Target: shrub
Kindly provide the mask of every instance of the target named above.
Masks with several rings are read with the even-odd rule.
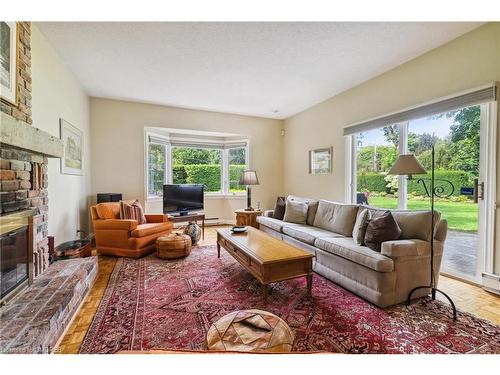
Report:
[[[454,188],[453,196],[460,196],[460,191],[461,187],[467,187],[472,186],[472,177],[470,173],[463,171],[439,170],[435,172],[436,186],[440,185],[442,184],[445,188],[445,194],[449,193],[451,188],[448,184],[438,180],[446,180],[452,183]],[[427,195],[422,183],[417,183],[419,178],[430,179],[430,175],[429,173],[426,175],[419,175],[408,181],[408,191],[416,194],[417,195],[425,196]],[[430,181],[425,181],[429,189],[430,189]]]
[[[358,174],[357,180],[358,184],[357,188],[360,192],[364,191],[375,192],[386,192],[386,186],[387,182],[385,180],[385,175],[371,172],[366,173]]]
[[[190,183],[200,183],[205,184],[205,191],[210,192],[217,192],[221,190],[221,164],[190,164],[188,165],[173,165],[172,172],[173,183],[177,184]],[[247,167],[244,165],[230,165],[229,169],[230,189],[232,191],[242,191],[245,189],[239,186],[238,182],[240,174]]]
[[[187,174],[184,166],[182,165],[174,165],[172,169],[172,173],[173,183],[176,184],[182,184],[187,183]]]
[[[238,182],[241,172],[245,170],[246,169],[246,165],[230,165],[229,168],[229,175],[230,185],[229,187],[230,191],[245,191],[245,187],[244,186],[240,186]]]
[[[205,184],[205,191],[210,192],[217,192],[221,190],[221,164],[192,164],[190,165],[185,165],[184,167],[187,175],[186,180],[187,183],[196,184]]]
[[[448,180],[453,184],[454,188],[453,196],[460,196],[460,187],[469,187],[473,185],[473,177],[471,173],[463,171],[451,170],[437,170],[435,173],[435,180]],[[358,175],[357,179],[358,183],[358,191],[366,191],[382,193],[386,191],[387,182],[384,174],[372,173],[363,173]],[[422,184],[416,182],[420,178],[430,179],[430,174],[425,175],[415,175],[412,180],[408,180],[408,185],[407,192],[416,196],[426,196],[425,190]],[[429,181],[426,182],[430,189]],[[444,184],[448,190],[449,191],[447,184]],[[436,181],[437,185],[441,181]]]

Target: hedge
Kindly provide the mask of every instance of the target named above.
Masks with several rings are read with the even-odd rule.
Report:
[[[216,192],[221,190],[221,164],[192,164],[188,165],[173,165],[173,183],[177,184],[186,183],[202,183],[206,185],[205,189],[209,192]],[[230,165],[229,171],[230,185],[230,190],[243,190],[238,186],[239,175],[246,167],[245,165]]]
[[[246,170],[246,165],[230,165],[229,168],[229,175],[230,185],[229,187],[230,191],[237,190],[245,191],[245,187],[240,187],[239,183],[238,185],[240,175],[242,171]]]
[[[434,172],[436,180],[448,180],[453,184],[454,188],[453,196],[459,196],[461,187],[473,187],[473,177],[471,173],[463,171],[449,170],[439,170]],[[386,175],[374,173],[366,173],[362,174],[359,174],[357,179],[358,183],[357,191],[385,192],[387,183],[385,180]],[[407,186],[408,193],[413,193],[416,195],[426,195],[425,190],[421,183],[417,183],[418,178],[425,178],[430,179],[430,174],[425,175],[417,175],[413,176],[413,179],[408,181],[408,188]],[[447,190],[449,185],[446,185]]]
[[[357,190],[360,192],[368,191],[371,192],[385,192],[386,190],[387,181],[385,181],[385,175],[380,174],[371,172],[360,174],[357,177]]]

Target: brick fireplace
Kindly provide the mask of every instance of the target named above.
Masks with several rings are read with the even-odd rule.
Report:
[[[33,217],[33,276],[35,277],[43,273],[49,265],[48,238],[48,222],[49,218],[48,207],[48,157],[60,158],[63,154],[63,146],[61,140],[37,128],[32,119],[31,34],[31,24],[27,22],[18,22],[17,96],[14,104],[0,97],[0,215],[4,216],[31,209]]]
[[[0,153],[0,214],[3,215],[28,209],[33,210],[33,226],[34,234],[33,257],[33,269],[35,277],[42,273],[49,265],[48,239],[48,182],[47,157],[28,151],[2,145]]]
[[[0,278],[0,353],[52,353],[59,338],[66,328],[96,278],[98,268],[97,257],[60,260],[49,265],[48,241],[49,205],[48,197],[49,189],[48,159],[63,157],[63,142],[58,138],[40,129],[32,117],[31,106],[32,101],[31,72],[31,25],[27,22],[18,22],[17,98],[14,104],[0,99]]]

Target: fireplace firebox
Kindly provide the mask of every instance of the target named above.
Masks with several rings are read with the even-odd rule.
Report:
[[[25,287],[33,281],[33,214],[32,210],[25,210],[16,212],[11,214],[0,216],[0,306],[9,300]]]

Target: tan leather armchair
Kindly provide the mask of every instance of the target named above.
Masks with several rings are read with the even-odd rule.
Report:
[[[138,258],[155,251],[155,247],[156,239],[171,232],[174,225],[169,222],[167,215],[157,214],[145,214],[147,223],[139,225],[136,220],[130,220],[120,219],[120,202],[111,202],[109,203],[101,203],[91,207],[91,214],[95,237],[97,251],[100,254]]]

